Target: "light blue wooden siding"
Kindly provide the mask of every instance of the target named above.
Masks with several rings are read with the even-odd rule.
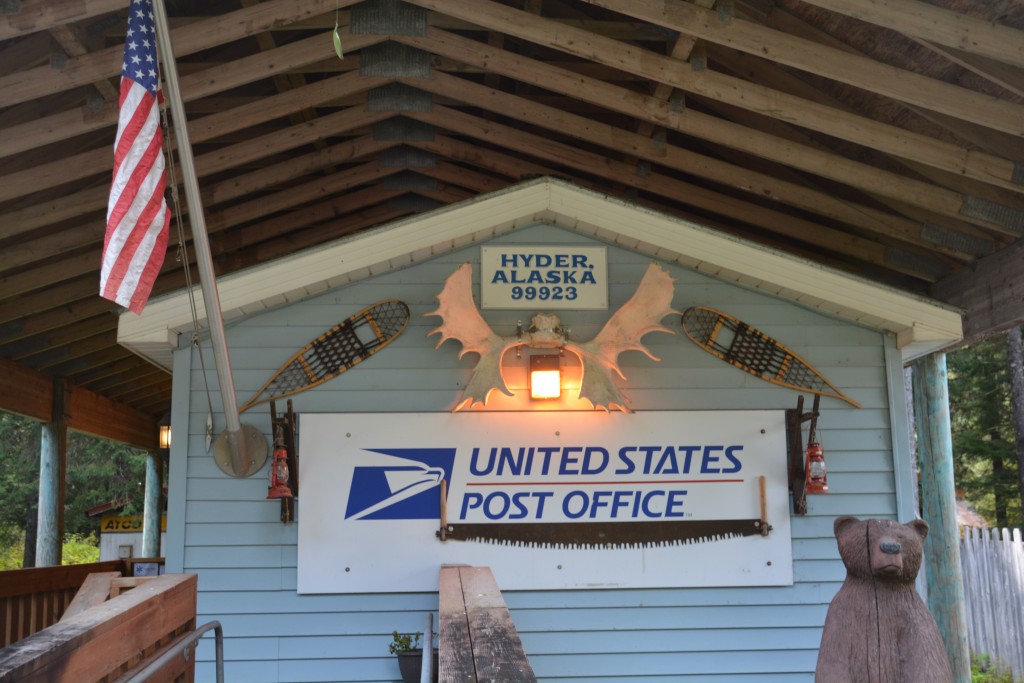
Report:
[[[810,497],[808,516],[793,518],[794,587],[513,592],[505,594],[537,676],[550,683],[593,681],[750,683],[755,682],[812,682],[821,628],[828,604],[845,575],[832,535],[832,520],[839,514],[896,517],[897,497],[893,469],[888,378],[898,374],[886,366],[887,341],[882,335],[690,270],[673,267],[676,309],[701,304],[721,309],[786,343],[863,406],[859,411],[836,399],[822,399],[819,432],[826,454],[831,495]],[[228,681],[398,681],[397,665],[387,651],[391,630],[420,631],[424,614],[437,608],[436,594],[296,595],[297,527],[280,523],[278,503],[266,500],[266,468],[249,479],[225,477],[205,451],[203,429],[208,406],[196,351],[182,348],[175,364],[191,382],[185,397],[176,385],[175,410],[189,409],[187,452],[178,445],[172,457],[169,567],[199,574],[199,622],[217,619],[225,626]],[[296,412],[426,412],[447,410],[456,401],[477,359],[474,354],[458,360],[459,345],[451,340],[435,351],[436,337],[426,337],[440,320],[422,316],[434,308],[445,278],[463,261],[479,262],[476,246],[424,263],[388,273],[276,310],[260,313],[229,325],[228,336],[239,403],[243,402],[295,351],[355,311],[386,297],[408,302],[413,315],[407,331],[386,350],[327,384],[293,397]],[[697,348],[680,332],[675,335],[650,333],[644,341],[662,360],[657,363],[638,352],[624,352],[619,361],[628,379],[623,388],[635,410],[794,409],[798,393],[771,385],[726,364]],[[608,246],[611,310],[631,296],[650,258]],[[500,240],[523,243],[589,243],[588,239],[547,226],[536,226]],[[594,335],[611,313],[566,311],[560,315],[576,340]],[[487,311],[485,316],[499,334],[513,334],[517,318],[526,321],[533,311]],[[261,405],[241,417],[269,435],[269,409]],[[199,680],[212,680],[212,643],[200,646]],[[205,360],[215,407],[220,405],[211,356]],[[216,414],[216,432],[223,430],[223,417]],[[677,317],[664,322],[678,330]]]

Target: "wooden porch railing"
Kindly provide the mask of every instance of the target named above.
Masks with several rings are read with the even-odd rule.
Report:
[[[146,579],[111,579],[112,585],[125,580],[137,586],[106,601],[98,600],[60,621],[0,650],[0,683],[12,683],[24,681],[45,681],[49,683],[110,683],[126,680],[152,662],[160,661],[159,675],[152,680],[190,682],[194,677],[194,658],[183,653],[173,656],[176,644],[195,629],[197,576],[188,574],[167,574]]]
[[[76,593],[90,573],[115,571],[125,573],[126,567],[121,560],[77,565],[23,569],[0,572],[0,647],[4,647],[35,633],[59,621]]]

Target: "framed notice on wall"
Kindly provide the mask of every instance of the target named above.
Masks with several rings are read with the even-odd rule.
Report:
[[[305,593],[436,591],[439,565],[453,563],[490,566],[503,589],[560,589],[650,587],[791,585],[793,580],[783,411],[683,412],[628,413],[585,412],[301,415],[300,420],[301,505],[298,544],[298,592]],[[441,535],[442,513],[447,523]]]
[[[602,310],[608,308],[607,254],[605,247],[548,245],[540,246],[505,245],[481,247],[481,309],[513,309],[548,310],[557,309]]]

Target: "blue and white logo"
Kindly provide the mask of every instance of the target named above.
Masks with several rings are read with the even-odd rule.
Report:
[[[450,484],[456,452],[456,448],[395,448],[391,449],[365,449],[365,452],[376,454],[365,459],[373,461],[374,465],[358,465],[354,467],[345,515],[345,519],[401,520],[406,519],[438,519],[440,506],[439,495],[440,481],[445,478]]]

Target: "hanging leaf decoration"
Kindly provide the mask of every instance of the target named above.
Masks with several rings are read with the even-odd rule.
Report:
[[[334,49],[339,59],[344,59],[342,47],[342,42],[340,37],[338,24],[336,18],[336,24],[334,28],[333,35],[333,41]]]

